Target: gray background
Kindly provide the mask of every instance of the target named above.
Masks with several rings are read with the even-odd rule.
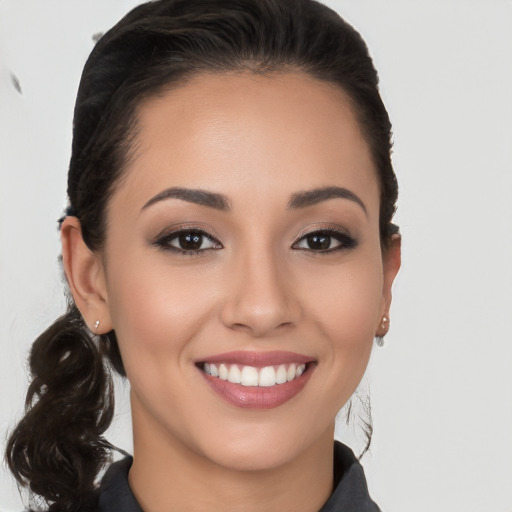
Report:
[[[325,3],[335,8],[364,35],[380,72],[383,96],[394,124],[395,151],[394,161],[401,188],[398,220],[403,232],[403,267],[397,281],[391,317],[392,328],[383,349],[376,348],[361,393],[371,392],[375,430],[371,454],[363,459],[372,493],[385,512],[506,512],[512,511],[512,200],[512,2],[507,0],[356,0],[330,0]],[[37,334],[63,311],[62,285],[58,265],[59,244],[56,222],[65,205],[65,175],[70,152],[72,108],[81,69],[93,45],[92,34],[108,29],[137,0],[0,0],[0,442],[21,414],[28,379],[24,370],[28,347]],[[119,386],[121,404],[108,437],[129,451],[131,442],[126,383]],[[18,511],[23,508],[12,478],[0,467],[0,511]],[[346,426],[340,420],[337,435],[359,449],[361,442],[357,425]],[[17,76],[22,94],[14,87],[11,74]]]

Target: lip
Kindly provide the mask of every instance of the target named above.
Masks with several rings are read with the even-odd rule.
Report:
[[[315,358],[297,353],[285,351],[270,351],[266,352],[244,351],[234,351],[206,357],[196,361],[196,364],[205,363],[222,364],[220,363],[233,364],[237,364],[262,368],[266,366],[274,366],[282,364],[289,364],[293,363],[304,364],[314,362]]]
[[[284,404],[300,393],[307,383],[316,366],[315,358],[291,352],[276,351],[266,352],[251,352],[237,351],[217,355],[197,361],[196,367],[212,390],[229,403],[239,408],[252,409],[271,409]],[[229,382],[205,373],[200,367],[204,362],[216,364],[224,363],[252,366],[260,368],[291,363],[306,364],[306,369],[301,376],[291,381],[269,387],[251,386],[246,386]]]

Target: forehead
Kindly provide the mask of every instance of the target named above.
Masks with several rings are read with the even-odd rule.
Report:
[[[250,190],[254,198],[260,193],[268,198],[319,186],[337,185],[356,189],[366,197],[367,202],[378,201],[378,188],[375,170],[368,145],[365,141],[348,98],[340,88],[300,72],[258,75],[246,71],[238,73],[204,74],[195,77],[182,86],[164,91],[144,101],[137,109],[138,131],[134,154],[119,192],[139,205],[166,187],[177,186],[203,188],[229,195]]]

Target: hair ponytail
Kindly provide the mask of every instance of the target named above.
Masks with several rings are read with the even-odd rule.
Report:
[[[96,345],[75,305],[71,305],[66,313],[37,338],[32,347],[29,359],[32,380],[26,396],[26,413],[9,438],[6,450],[6,459],[10,469],[19,483],[44,499],[52,512],[65,512],[93,509],[95,500],[95,480],[100,469],[109,459],[111,446],[102,436],[110,424],[113,416],[114,397],[112,380],[105,368],[102,352]]]

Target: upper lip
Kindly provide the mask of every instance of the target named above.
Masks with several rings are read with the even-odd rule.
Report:
[[[196,361],[196,363],[238,364],[244,366],[263,367],[294,363],[309,363],[315,361],[314,357],[287,351],[267,351],[263,352],[251,351],[233,351],[231,352],[223,353],[210,356],[204,358]]]

